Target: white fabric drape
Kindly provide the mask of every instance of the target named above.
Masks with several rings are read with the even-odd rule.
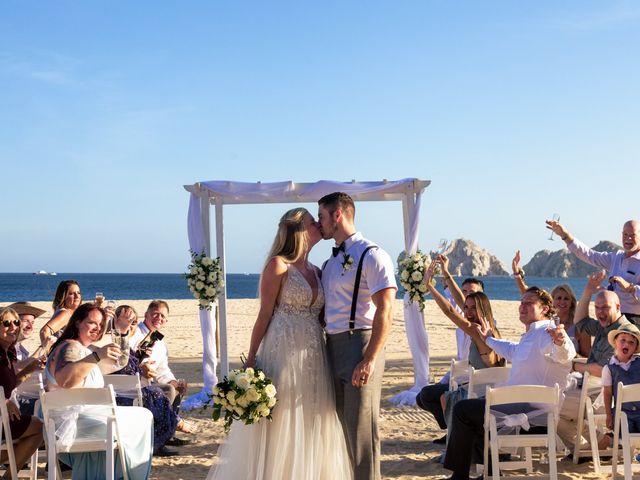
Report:
[[[415,382],[413,387],[394,396],[389,401],[394,404],[412,406],[416,404],[416,396],[424,386],[429,384],[429,356],[428,335],[424,325],[424,317],[417,304],[409,300],[409,295],[405,293],[404,305],[405,330],[413,361]],[[421,192],[417,192],[414,207],[410,212],[406,250],[409,256],[417,252],[418,245],[418,235]]]
[[[210,402],[209,395],[218,382],[216,371],[216,361],[217,355],[215,339],[216,335],[215,310],[217,306],[213,304],[211,310],[200,310],[199,314],[203,344],[203,356],[202,360],[203,372],[203,390],[185,399],[181,404],[181,410],[186,411],[202,407]],[[207,234],[203,225],[200,199],[197,195],[191,194],[190,198],[188,218],[188,236],[190,248],[194,253],[205,253],[210,256],[207,246]]]

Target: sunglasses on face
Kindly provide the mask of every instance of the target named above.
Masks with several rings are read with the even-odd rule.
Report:
[[[2,320],[2,325],[7,328],[11,326],[11,324],[15,325],[16,326],[20,326],[21,322],[19,319],[17,319],[12,321],[10,320]]]

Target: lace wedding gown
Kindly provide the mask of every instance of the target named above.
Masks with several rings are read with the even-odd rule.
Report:
[[[218,451],[219,461],[210,470],[207,480],[249,479],[262,480],[328,480],[353,478],[343,432],[335,410],[334,390],[329,370],[322,329],[319,323],[319,314],[325,300],[320,280],[316,277],[318,291],[315,300],[311,288],[306,279],[294,266],[290,266],[287,277],[282,287],[278,303],[257,355],[257,365],[272,379],[277,390],[277,403],[273,411],[273,421],[263,420],[249,427],[235,421],[227,439]]]

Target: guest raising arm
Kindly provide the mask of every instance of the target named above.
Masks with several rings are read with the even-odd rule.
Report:
[[[58,337],[69,321],[74,311],[81,305],[82,298],[78,282],[71,280],[66,280],[59,283],[54,298],[52,306],[53,306],[54,312],[51,318],[40,330],[40,340],[42,345],[45,345],[51,336]]]
[[[463,302],[464,316],[459,313],[434,286],[431,281],[436,264],[432,262],[425,274],[424,281],[427,288],[442,311],[452,322],[472,338],[475,351],[470,350],[469,360],[471,365],[477,368],[496,366],[500,360],[492,349],[487,346],[484,339],[473,325],[483,320],[488,323],[493,337],[501,338],[499,331],[495,325],[489,300],[483,292],[470,293]],[[481,362],[476,361],[481,358]]]
[[[601,252],[593,250],[571,235],[561,223],[549,219],[546,223],[548,228],[558,235],[566,243],[569,250],[581,260],[592,265],[606,270],[610,283],[609,288],[617,293],[620,299],[622,312],[628,320],[637,325],[640,321],[640,220],[630,220],[625,223],[622,230],[622,241],[623,249],[616,252]]]

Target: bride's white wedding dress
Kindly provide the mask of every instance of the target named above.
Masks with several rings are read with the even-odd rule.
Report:
[[[228,437],[218,450],[218,462],[211,469],[206,479],[305,480],[332,480],[353,478],[343,432],[335,410],[334,388],[331,380],[322,328],[319,323],[319,314],[325,300],[321,284],[316,274],[318,289],[316,299],[308,282],[294,266],[290,266],[271,321],[258,351],[257,364],[272,379],[277,390],[277,403],[273,411],[273,421],[263,420],[249,427],[235,421]]]

